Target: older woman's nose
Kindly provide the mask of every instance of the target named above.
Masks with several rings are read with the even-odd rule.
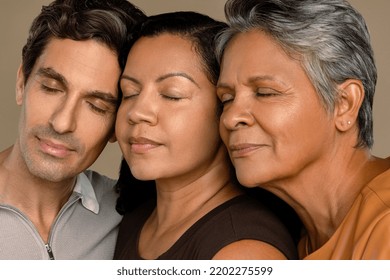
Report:
[[[243,126],[251,126],[254,122],[254,118],[251,112],[251,106],[246,102],[244,98],[239,98],[238,96],[233,100],[225,107],[221,116],[221,123],[226,129],[230,130],[234,130],[239,128]]]

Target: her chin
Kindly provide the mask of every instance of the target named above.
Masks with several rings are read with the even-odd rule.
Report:
[[[255,181],[254,178],[250,176],[241,176],[237,174],[237,178],[240,184],[246,187],[251,188],[258,187],[259,185],[259,184],[256,179]]]

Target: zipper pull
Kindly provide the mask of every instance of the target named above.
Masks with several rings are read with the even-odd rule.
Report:
[[[49,244],[46,244],[45,246],[50,260],[55,260],[52,250]]]

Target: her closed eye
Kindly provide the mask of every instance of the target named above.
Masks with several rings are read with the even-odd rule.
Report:
[[[161,94],[161,96],[165,99],[172,101],[179,101],[185,98],[177,96],[176,96],[164,94]]]
[[[139,95],[139,93],[135,93],[137,92],[133,93],[123,93],[123,97],[122,98],[123,100],[127,100],[135,97]]]
[[[223,105],[224,105],[234,100],[234,95],[230,93],[222,93],[224,94],[220,94],[219,97],[219,98]]]

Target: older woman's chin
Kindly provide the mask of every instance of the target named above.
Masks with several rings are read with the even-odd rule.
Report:
[[[251,188],[258,187],[260,184],[258,180],[254,177],[250,175],[255,175],[253,174],[246,174],[243,172],[244,173],[239,172],[241,173],[236,172],[237,178],[240,184],[246,187]]]

